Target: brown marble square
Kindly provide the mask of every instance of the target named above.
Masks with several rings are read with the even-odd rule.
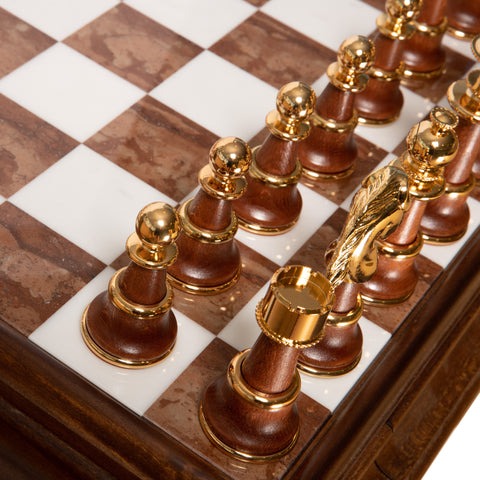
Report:
[[[396,305],[386,306],[379,306],[364,304],[364,310],[363,315],[369,320],[375,323],[389,332],[393,334],[398,328],[425,294],[438,276],[442,271],[442,267],[420,254],[416,260],[419,276],[418,282],[412,295],[404,302]]]
[[[446,58],[446,68],[444,74],[436,78],[429,80],[403,80],[405,86],[419,95],[428,99],[433,103],[437,103],[446,95],[448,87],[455,81],[465,77],[466,73],[472,68],[475,62],[461,54],[445,46]]]
[[[348,196],[357,191],[363,179],[371,172],[372,172],[388,153],[384,150],[358,135],[354,134],[358,149],[357,157],[353,172],[349,176],[332,181],[318,180],[313,180],[303,176],[300,182],[338,205],[342,204]]]
[[[212,133],[149,96],[146,96],[85,142],[89,147],[178,202],[184,199],[198,184],[198,171],[208,163],[208,154],[211,147],[218,137]]]
[[[0,7],[0,78],[6,75],[57,42],[47,35]]]
[[[0,205],[0,282],[2,286],[2,295],[0,299],[0,318],[27,336],[37,328],[99,273],[105,267],[102,263],[21,210],[6,201]]]
[[[238,460],[227,454],[211,443],[202,430],[198,417],[198,411],[203,393],[207,386],[221,375],[225,375],[229,362],[236,352],[233,348],[217,338],[208,346],[154,404],[147,411],[144,416],[195,452],[235,479],[256,479],[260,480],[281,478],[311,439],[329,417],[330,413],[327,409],[302,393],[298,396],[297,403],[300,415],[300,432],[298,440],[293,449],[285,456],[275,461],[264,463],[248,463]]]
[[[248,302],[258,291],[262,286],[269,282],[273,274],[279,266],[240,242],[238,243],[242,260],[242,270],[238,282],[230,289],[222,293],[210,296],[193,295],[178,290],[174,292],[173,306],[178,310],[213,333],[218,334],[228,323]]]
[[[7,198],[17,191],[77,146],[78,142],[23,108],[8,98],[0,94],[0,194]]]
[[[323,225],[298,249],[296,254],[287,262],[291,265],[305,265],[310,267],[314,270],[324,273],[326,268],[325,253],[330,244],[337,239],[341,232],[345,223],[348,213],[339,207]]]
[[[325,73],[327,66],[337,59],[335,52],[279,22],[261,12],[257,12],[220,40],[210,48],[211,51],[277,88],[281,87],[286,83],[296,80],[311,84]]]
[[[121,3],[67,38],[63,42],[122,77],[128,80],[144,90],[149,91],[159,84],[201,52],[202,48],[135,10]]]

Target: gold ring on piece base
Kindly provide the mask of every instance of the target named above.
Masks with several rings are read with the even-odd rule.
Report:
[[[304,176],[312,180],[335,181],[347,177],[352,174],[355,168],[355,163],[346,170],[342,172],[336,173],[323,173],[307,168],[303,165],[303,172]]]
[[[363,301],[368,304],[378,306],[390,306],[402,303],[408,299],[413,294],[414,290],[411,291],[401,297],[393,299],[379,299],[373,298],[363,293],[361,293]]]
[[[215,295],[223,292],[229,289],[234,286],[239,279],[241,274],[241,266],[235,274],[233,278],[229,281],[221,285],[213,286],[201,286],[184,282],[178,279],[167,273],[167,278],[170,283],[177,289],[187,293],[199,295]]]
[[[246,231],[256,234],[268,236],[278,235],[279,234],[284,233],[290,230],[295,226],[298,221],[298,218],[288,224],[284,225],[280,227],[268,227],[248,222],[239,217],[238,218],[238,223],[241,228]]]
[[[425,243],[433,245],[446,245],[455,243],[465,235],[468,229],[468,226],[463,229],[463,230],[456,234],[446,237],[438,237],[423,233],[422,232],[422,237]]]
[[[377,126],[382,126],[390,124],[394,122],[398,119],[399,115],[400,114],[397,114],[389,118],[378,120],[374,119],[370,119],[363,117],[360,114],[358,118],[358,123],[362,125]]]
[[[220,440],[210,428],[205,418],[202,405],[199,406],[199,418],[202,429],[211,442],[225,451],[234,457],[244,460],[254,462],[267,462],[281,457],[287,454],[293,447],[298,439],[299,431],[298,428],[291,442],[286,447],[279,451],[268,455],[255,455],[235,449],[229,446]]]
[[[306,374],[316,377],[325,378],[339,376],[346,374],[353,370],[357,366],[360,361],[362,356],[362,352],[360,352],[358,356],[354,359],[355,360],[343,369],[329,371],[318,367],[315,367],[301,363],[302,362],[297,362],[297,368]]]
[[[143,361],[139,360],[133,360],[119,357],[108,352],[98,345],[90,334],[86,322],[87,313],[89,307],[87,307],[82,315],[81,328],[82,337],[88,347],[97,357],[106,362],[117,367],[132,369],[137,369],[149,367],[158,363],[165,359],[170,354],[174,348],[176,342],[173,342],[169,350],[157,358]]]

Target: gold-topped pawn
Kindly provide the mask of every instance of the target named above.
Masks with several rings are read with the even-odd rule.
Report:
[[[337,61],[329,65],[327,72],[330,82],[318,98],[314,112],[310,118],[312,133],[298,146],[298,156],[303,168],[304,175],[310,179],[333,180],[347,176],[353,172],[358,149],[353,133],[358,121],[358,115],[354,105],[354,95],[362,91],[366,88],[369,77],[367,73],[375,58],[375,47],[372,41],[363,36],[353,36],[342,42],[337,54]]]
[[[176,260],[177,250],[174,242],[180,231],[180,221],[174,209],[161,201],[146,206],[141,210],[136,219],[136,231],[127,240],[127,252],[131,260],[130,264],[115,273],[109,282],[108,289],[96,297],[86,309],[82,319],[82,335],[88,347],[103,360],[114,365],[127,368],[139,368],[156,364],[168,355],[175,345],[177,326],[175,316],[170,309],[172,302],[173,292],[166,280],[166,268]]]
[[[480,177],[480,163],[478,159],[480,155],[480,70],[472,70],[465,78],[453,82],[447,90],[447,98],[451,107],[458,115],[459,121],[456,131],[459,141],[458,151],[456,157],[445,169],[446,190],[443,196],[428,204],[422,219],[421,228],[423,237],[426,242],[436,244],[446,244],[454,242],[463,237],[467,230],[470,218],[470,211],[467,202],[470,193],[475,186],[475,173]],[[480,36],[477,36],[472,42],[472,51],[479,60]]]
[[[385,12],[377,18],[377,30],[370,38],[376,45],[376,59],[369,73],[370,80],[365,90],[356,96],[356,107],[359,113],[359,122],[372,125],[383,125],[393,122],[399,115],[403,106],[403,95],[400,89],[400,82],[403,76],[405,67],[403,60],[404,42],[415,33],[415,28],[412,23],[418,15],[422,4],[422,0],[386,0]]]
[[[367,302],[386,305],[399,303],[409,298],[415,289],[418,279],[418,272],[416,266],[416,259],[423,246],[420,224],[428,202],[440,197],[445,191],[444,167],[455,158],[458,146],[458,139],[454,129],[459,118],[450,110],[436,106],[431,112],[428,120],[422,121],[410,130],[406,140],[407,150],[398,158],[393,161],[391,165],[403,170],[409,177],[409,192],[412,198],[411,206],[397,230],[385,240],[378,241],[379,257],[378,267],[373,277],[360,287],[363,299]]]
[[[168,269],[169,280],[175,287],[190,293],[203,294],[216,294],[233,286],[240,276],[241,266],[240,254],[234,238],[238,228],[237,218],[232,208],[232,201],[241,197],[246,187],[245,175],[251,162],[251,151],[249,146],[239,138],[227,137],[217,141],[212,147],[209,154],[209,163],[199,172],[199,183],[201,188],[193,198],[189,199],[181,205],[178,212],[182,223],[182,231],[177,241],[179,252],[179,260]]]
[[[310,132],[309,116],[312,114],[316,98],[314,91],[307,85],[301,82],[290,82],[279,90],[276,100],[276,110],[271,111],[266,118],[266,124],[270,134],[261,146],[254,148],[252,163],[247,176],[248,187],[244,195],[234,203],[234,208],[239,220],[240,227],[251,232],[268,235],[280,234],[292,228],[298,220],[302,206],[302,200],[297,185],[301,177],[302,169],[297,157],[298,143],[304,140]]]

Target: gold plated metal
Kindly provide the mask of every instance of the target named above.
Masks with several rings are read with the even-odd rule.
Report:
[[[446,245],[454,243],[464,236],[468,229],[468,226],[454,235],[442,237],[432,236],[426,233],[422,233],[422,237],[425,242],[430,244],[439,245]]]
[[[412,0],[408,1],[402,0],[386,0],[385,13],[383,13],[378,17],[376,22],[378,30],[386,37],[396,40],[405,40],[411,37],[415,32],[415,26],[413,22],[420,12],[422,4],[422,0]]]
[[[172,307],[173,293],[172,289],[168,283],[166,285],[166,293],[163,299],[158,303],[151,305],[145,305],[133,302],[124,296],[119,285],[119,279],[127,267],[124,267],[115,273],[110,280],[108,288],[108,292],[110,299],[117,308],[128,314],[144,318],[148,318],[163,314]]]
[[[217,244],[229,241],[233,238],[238,228],[238,223],[237,218],[234,212],[232,214],[230,224],[224,229],[219,231],[215,231],[197,227],[190,220],[188,214],[188,208],[193,199],[189,199],[180,206],[178,213],[182,223],[182,227],[185,234],[198,241],[204,243]]]
[[[421,251],[423,246],[423,239],[421,234],[417,234],[416,239],[411,244],[403,246],[396,246],[391,244],[386,241],[379,242],[378,248],[380,253],[387,257],[401,259],[416,257]]]
[[[266,125],[270,132],[278,138],[288,141],[299,141],[305,138],[310,133],[310,125],[307,120],[314,110],[316,99],[315,93],[311,87],[302,82],[296,81],[287,84],[280,89],[277,95],[276,104],[276,109],[268,113],[266,119]]]
[[[456,184],[446,183],[445,194],[452,197],[467,196],[469,195],[471,191],[475,188],[476,182],[475,176],[472,171],[469,177],[468,181],[466,183],[457,185]]]
[[[405,65],[403,61],[401,61],[395,70],[389,71],[384,70],[378,67],[372,67],[369,72],[371,77],[384,82],[390,82],[399,80],[403,77],[405,69]]]
[[[251,162],[251,151],[249,146],[238,138],[232,137],[226,137],[217,141],[210,151],[209,158],[209,164],[202,169],[199,174],[199,182],[202,188],[210,195],[215,198],[229,200],[233,200],[242,195],[246,187],[246,182],[244,176],[248,169]]]
[[[226,282],[223,284],[216,286],[203,286],[191,284],[182,281],[178,279],[167,273],[167,277],[172,286],[182,291],[193,294],[202,295],[214,295],[219,294],[227,290],[233,286],[238,280],[241,274],[241,267],[240,267],[230,281]]]
[[[320,115],[315,111],[310,118],[310,122],[312,126],[321,128],[327,131],[338,133],[347,133],[355,129],[355,128],[358,123],[358,113],[355,109],[352,117],[348,120],[344,122],[340,122],[332,119],[325,118]]]
[[[216,445],[232,456],[244,460],[254,462],[263,462],[275,460],[287,454],[293,447],[298,439],[299,430],[298,428],[290,443],[286,447],[279,451],[269,455],[254,455],[234,448],[222,442],[209,426],[205,418],[202,405],[200,405],[199,412],[199,419],[202,428],[207,437]]]
[[[286,176],[279,176],[263,171],[258,165],[256,161],[256,155],[260,147],[259,145],[252,150],[252,162],[249,171],[250,176],[262,182],[270,185],[274,187],[283,188],[298,183],[301,177],[302,173],[302,167],[300,163],[297,158],[295,169],[290,175]]]
[[[363,283],[372,277],[377,267],[378,257],[376,243],[378,239],[386,238],[398,226],[410,204],[407,175],[396,167],[388,166],[375,171],[362,182],[362,188],[357,193],[354,198],[343,230],[336,242],[332,245],[326,275],[334,288],[340,285],[345,278],[354,283]]]
[[[180,220],[176,212],[167,204],[157,202],[148,205],[141,210],[137,216],[136,223],[136,232],[129,236],[126,243],[126,249],[130,259],[143,268],[154,269],[162,269],[173,263],[177,257],[177,249],[174,242],[180,231]]]
[[[341,173],[331,174],[322,173],[303,167],[303,174],[304,176],[313,180],[317,180],[320,179],[324,181],[334,181],[348,176],[352,174],[355,168],[355,161],[351,167]]]
[[[257,390],[250,386],[244,379],[241,368],[244,360],[251,349],[247,349],[233,357],[230,363],[227,373],[228,382],[235,391],[246,401],[257,407],[269,410],[277,410],[291,405],[299,395],[301,387],[301,378],[296,370],[291,385],[284,391],[277,394],[268,394]]]
[[[133,360],[115,355],[100,347],[91,335],[88,329],[87,318],[89,307],[88,305],[82,316],[81,327],[82,338],[87,346],[91,351],[93,353],[102,360],[112,365],[119,367],[131,369],[136,369],[145,368],[157,364],[166,358],[172,351],[176,343],[172,344],[170,348],[161,355],[153,359],[145,360]]]
[[[335,87],[343,91],[355,93],[364,90],[368,82],[368,74],[366,73],[370,68],[374,61],[376,52],[374,43],[366,37],[359,35],[348,38],[342,43],[337,54],[337,62],[330,64],[327,68],[327,74],[330,81]]]
[[[271,339],[284,345],[297,348],[304,348],[312,345],[319,341],[322,335],[322,329],[332,305],[334,297],[329,281],[321,274],[303,266],[291,266],[277,270],[273,276],[267,293],[257,306],[256,311],[256,318],[263,332]]]
[[[458,148],[458,139],[454,129],[458,122],[458,118],[451,110],[436,106],[430,113],[430,119],[421,122],[411,129],[407,137],[407,150],[398,158],[390,164],[404,170],[408,175],[410,184],[409,191],[413,197],[423,200],[432,200],[442,195],[445,189],[444,166],[453,160]]]
[[[360,352],[351,364],[344,368],[338,370],[330,371],[320,368],[315,367],[298,361],[297,368],[306,374],[319,378],[325,378],[342,376],[351,371],[357,366],[360,361],[362,356],[362,352]]]
[[[351,325],[355,323],[360,319],[363,312],[363,302],[361,294],[358,294],[356,303],[353,309],[346,313],[342,313],[330,312],[327,319],[327,325],[339,327],[345,327]]]

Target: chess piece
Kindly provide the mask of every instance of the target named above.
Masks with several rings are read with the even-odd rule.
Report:
[[[470,211],[467,202],[469,194],[475,186],[475,177],[472,170],[476,159],[480,154],[480,70],[473,70],[465,78],[452,83],[447,92],[447,97],[450,105],[459,117],[459,121],[456,131],[459,141],[459,145],[456,157],[445,169],[446,190],[444,195],[428,204],[424,213],[420,226],[424,240],[429,243],[449,243],[454,242],[463,237],[467,230],[470,217]],[[480,36],[478,36],[471,46],[476,55],[480,60]]]
[[[345,243],[343,236],[349,232],[361,238],[363,247],[359,254],[357,269],[346,274],[344,280],[335,290],[335,302],[325,324],[324,335],[316,345],[302,350],[299,356],[298,367],[303,371],[312,375],[329,376],[341,375],[350,371],[359,363],[362,354],[363,336],[358,322],[363,312],[363,302],[360,293],[359,283],[365,282],[373,276],[377,262],[377,241],[385,238],[397,228],[410,204],[408,188],[408,177],[403,171],[388,165],[376,171],[367,177],[352,201],[350,212],[341,235],[327,253],[327,265],[333,260],[329,258],[337,242]]]
[[[116,272],[109,283],[108,290],[98,295],[85,310],[82,320],[82,335],[88,347],[100,358],[114,365],[129,368],[136,368],[150,366],[164,359],[172,350],[176,341],[177,325],[174,314],[170,309],[174,293],[166,280],[166,267],[176,260],[177,250],[174,241],[180,231],[180,221],[174,209],[167,204],[158,202],[149,205],[140,211],[136,220],[136,231],[127,240],[127,252],[131,260],[128,266]]]
[[[406,171],[409,178],[409,191],[412,198],[411,205],[398,228],[387,239],[378,242],[379,258],[377,270],[371,279],[359,287],[364,300],[373,303],[389,305],[402,302],[412,294],[418,281],[418,273],[415,260],[421,250],[423,243],[419,228],[422,217],[428,202],[440,197],[445,189],[444,168],[455,156],[458,146],[458,139],[454,129],[457,124],[458,118],[452,111],[436,106],[430,113],[429,120],[424,120],[412,128],[406,137],[407,150],[390,164]]]
[[[400,89],[400,80],[402,79],[404,70],[403,55],[405,40],[410,39],[415,32],[415,28],[411,22],[417,17],[423,0],[386,0],[386,13],[380,15],[377,19],[377,30],[370,38],[375,43],[376,51],[376,59],[373,66],[370,70],[370,79],[364,91],[358,93],[355,98],[355,103],[359,116],[359,122],[374,125],[380,125],[393,122],[399,115],[403,106],[403,95]]]
[[[404,48],[403,59],[405,66],[404,75],[407,79],[418,80],[427,80],[435,78],[439,76],[444,72],[446,63],[446,55],[445,50],[442,45],[443,36],[447,29],[446,4],[446,0],[423,0],[423,5],[419,15],[412,23],[415,27],[415,32],[413,36],[405,41]]]
[[[321,336],[324,321],[331,306],[332,294],[329,283],[324,276],[304,266],[290,266],[279,270],[274,274],[267,294],[259,303],[256,310],[256,317],[262,332],[253,347],[236,355],[231,362],[226,375],[221,376],[206,389],[200,408],[200,421],[207,436],[218,446],[230,453],[243,459],[256,460],[272,459],[286,454],[294,445],[299,432],[299,418],[295,401],[300,391],[300,377],[296,368],[299,348],[311,345]]]
[[[391,232],[403,214],[398,207],[407,203],[408,194],[406,176],[396,169],[389,167],[365,187],[358,202],[358,208],[346,224],[342,234],[332,249],[329,263],[325,276],[306,267],[295,265],[282,268],[275,273],[265,296],[256,307],[256,319],[262,331],[253,347],[237,354],[231,362],[226,375],[222,376],[207,387],[202,400],[199,413],[201,424],[207,436],[217,445],[233,455],[249,460],[267,460],[283,455],[291,449],[297,439],[299,428],[298,412],[295,401],[300,391],[300,377],[296,369],[298,358],[301,350],[310,348],[322,339],[324,324],[334,302],[334,294],[347,276],[357,282],[369,277],[376,264],[376,249],[371,248],[374,236],[362,234],[373,231]],[[386,170],[399,172],[389,185],[395,188],[385,188]],[[375,197],[374,201],[369,202],[369,208],[364,208],[363,198]],[[387,195],[374,195],[379,190]]]
[[[337,56],[337,62],[330,64],[326,71],[330,81],[317,100],[314,113],[310,116],[310,122],[313,128],[310,134],[298,147],[298,156],[303,168],[303,173],[308,177],[314,179],[334,180],[348,175],[352,173],[357,155],[357,145],[353,133],[358,121],[357,111],[354,107],[354,97],[356,93],[365,90],[369,78],[366,73],[371,66],[375,57],[375,47],[372,41],[362,36],[354,36],[347,39],[341,44]]]
[[[293,227],[299,218],[302,206],[302,200],[297,184],[301,177],[302,169],[297,157],[297,145],[310,133],[310,126],[307,121],[313,110],[316,98],[314,91],[303,82],[291,82],[281,88],[277,96],[276,105],[277,109],[269,113],[266,118],[266,124],[270,133],[262,145],[253,149],[251,167],[246,175],[247,183],[246,192],[233,205],[240,227],[248,231],[265,235],[282,233]]]
[[[480,33],[480,4],[478,1],[466,0],[447,0],[447,5],[448,33],[457,38],[469,40]]]
[[[176,263],[168,268],[168,278],[175,287],[186,292],[200,294],[215,294],[230,288],[238,280],[241,270],[241,262],[239,250],[234,238],[238,225],[237,218],[232,208],[232,201],[240,197],[246,189],[246,181],[244,175],[250,166],[251,158],[251,148],[239,138],[229,137],[218,140],[212,147],[209,156],[209,164],[202,168],[199,174],[200,189],[195,196],[182,204],[178,210],[182,225],[182,231],[176,243],[179,250],[179,257]]]

